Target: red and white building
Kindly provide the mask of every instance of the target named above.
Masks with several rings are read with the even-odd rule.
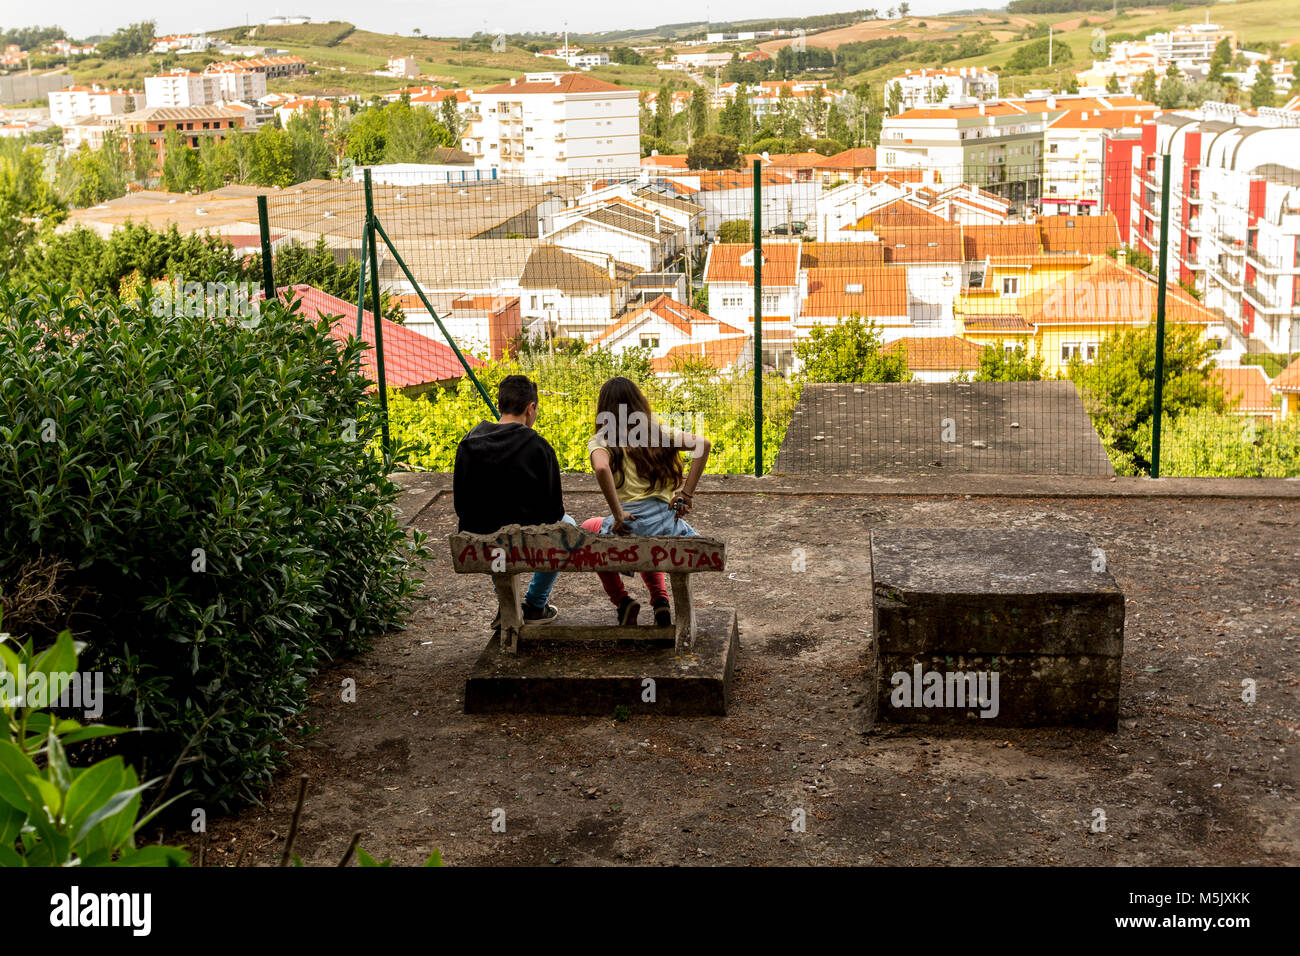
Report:
[[[1139,140],[1120,140],[1108,154],[1108,201],[1128,208],[1126,241],[1158,263],[1161,233],[1160,214],[1163,154],[1171,155],[1168,279],[1196,289],[1205,305],[1223,316],[1224,328],[1210,330],[1223,338],[1226,353],[1300,351],[1300,161],[1300,115],[1288,111],[1261,109],[1255,116],[1222,104],[1206,104],[1201,110],[1167,114],[1143,126]],[[1109,189],[1109,180],[1131,167],[1128,196]]]

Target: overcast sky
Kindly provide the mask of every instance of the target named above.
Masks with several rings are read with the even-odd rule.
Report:
[[[342,0],[317,0],[293,6],[261,5],[245,0],[195,0],[181,5],[173,0],[128,0],[123,4],[99,0],[60,0],[47,4],[20,3],[15,0],[0,0],[0,27],[58,24],[75,38],[107,33],[129,22],[153,19],[160,34],[216,29],[261,20],[276,14],[302,14],[318,19],[348,20],[369,31],[410,33],[415,27],[429,35],[468,35],[477,31],[494,32],[561,31],[567,19],[570,30],[577,32],[646,27],[708,18],[720,20],[747,18],[805,16],[871,7],[871,3],[837,0],[792,6],[781,0],[665,0],[651,4],[624,5],[603,0],[572,0],[566,3],[538,3],[533,0],[483,0],[477,3],[435,4],[425,0],[373,0],[363,5]],[[912,14],[933,14],[961,5],[953,0],[916,0],[911,5]],[[897,0],[890,0],[879,5],[884,9]]]

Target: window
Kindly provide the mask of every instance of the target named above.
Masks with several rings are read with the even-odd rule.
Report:
[[[969,287],[974,288],[982,288],[984,283],[984,272],[982,271],[971,271],[969,279]]]
[[[644,348],[655,349],[659,347],[659,335],[643,334],[640,337],[640,346]]]
[[[1019,277],[1004,277],[1002,280],[1002,296],[1013,296],[1018,295],[1019,281]]]
[[[1081,344],[1076,342],[1063,342],[1061,345],[1061,362],[1068,362],[1075,357],[1080,355]]]
[[[844,287],[845,294],[861,294],[863,291],[863,283],[849,283]]]
[[[1096,360],[1098,352],[1098,343],[1092,342],[1084,344],[1083,348],[1084,356],[1084,360],[1088,362],[1092,362]]]

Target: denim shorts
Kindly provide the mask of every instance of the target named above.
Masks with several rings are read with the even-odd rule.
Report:
[[[623,509],[626,515],[637,519],[624,525],[633,535],[664,536],[698,536],[698,532],[673,512],[668,503],[659,498],[648,498],[628,503]],[[610,534],[613,524],[613,516],[608,516],[602,521],[601,534]]]

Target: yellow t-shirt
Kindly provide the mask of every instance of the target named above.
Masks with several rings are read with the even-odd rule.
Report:
[[[638,474],[635,464],[629,456],[624,454],[622,464],[623,481],[616,489],[620,503],[625,505],[638,500],[657,498],[670,503],[674,489],[670,486],[651,487],[648,480],[643,478]],[[664,425],[656,419],[663,441],[680,447],[685,433],[677,429]],[[599,431],[588,441],[589,456],[597,447],[609,447],[604,434]]]

